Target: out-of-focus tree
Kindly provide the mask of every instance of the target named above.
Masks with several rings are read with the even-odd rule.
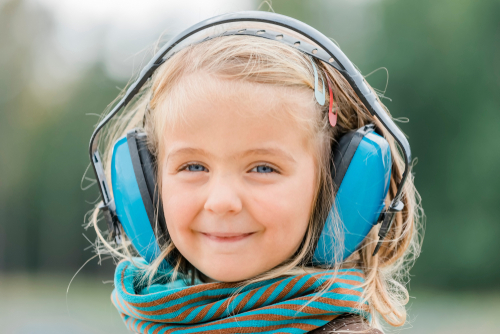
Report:
[[[38,6],[28,6],[25,2],[16,0],[5,3],[0,9],[0,40],[2,51],[0,58],[0,138],[0,254],[0,270],[59,271],[74,272],[93,254],[83,251],[89,244],[82,235],[84,215],[91,207],[86,201],[94,201],[98,195],[96,189],[90,189],[86,192],[81,191],[80,182],[88,165],[87,148],[89,136],[98,117],[86,114],[100,114],[106,106],[118,94],[117,85],[125,85],[111,81],[98,64],[73,81],[71,87],[61,87],[57,92],[44,87],[44,78],[39,78],[39,58],[50,56],[45,49],[51,46],[51,17]]]
[[[443,288],[481,288],[500,287],[500,244],[497,240],[500,233],[500,178],[497,171],[500,160],[500,112],[500,26],[499,22],[500,2],[492,0],[480,1],[423,0],[418,2],[406,1],[385,1],[380,9],[384,24],[379,44],[385,48],[384,59],[391,71],[390,96],[394,97],[393,108],[398,114],[410,117],[411,122],[405,127],[419,161],[416,170],[417,187],[421,192],[428,219],[423,254],[415,266],[416,283]]]
[[[494,0],[475,1],[471,0],[460,1],[444,0],[398,1],[390,0],[373,2],[357,1],[347,5],[342,1],[322,1],[276,0],[272,2],[275,11],[296,17],[327,33],[338,41],[345,52],[365,74],[381,66],[387,67],[391,75],[386,95],[393,101],[384,100],[395,118],[408,117],[410,122],[400,126],[408,134],[414,156],[419,159],[415,167],[416,185],[422,196],[427,222],[422,254],[412,271],[416,278],[413,285],[450,289],[473,289],[499,287],[500,269],[500,244],[497,240],[500,233],[500,178],[497,171],[500,161],[500,112],[500,27],[499,23],[500,3]],[[370,25],[362,24],[366,31],[365,40],[350,42],[354,22],[345,25],[345,30],[335,25],[338,19],[357,16],[346,9],[354,9],[361,4],[359,12]],[[367,79],[383,90],[379,73]]]
[[[500,161],[499,114],[500,100],[500,26],[498,22],[500,3],[495,0],[346,1],[318,0],[275,0],[271,2],[275,11],[304,21],[333,38],[365,75],[382,66],[389,68],[390,77],[385,102],[395,118],[409,117],[410,123],[401,123],[402,129],[408,134],[414,155],[420,160],[414,169],[417,185],[427,217],[427,225],[422,254],[412,272],[416,277],[412,286],[458,289],[477,289],[483,287],[498,287],[500,274],[499,258],[500,244],[495,240],[500,233],[500,190],[500,178],[495,174]],[[33,2],[9,0],[0,3],[0,270],[63,271],[74,273],[93,253],[83,251],[89,244],[82,235],[84,214],[93,207],[85,201],[97,200],[97,188],[81,191],[80,182],[88,165],[87,144],[97,117],[86,114],[100,114],[124,85],[109,78],[100,62],[56,90],[48,88],[51,77],[59,68],[50,51],[54,46],[52,17]],[[374,87],[384,90],[386,80],[385,71],[378,71],[367,78]],[[54,70],[39,71],[39,63],[49,61]],[[88,232],[91,241],[94,233]]]
[[[36,181],[32,173],[37,163],[31,159],[32,150],[36,145],[33,140],[38,133],[40,125],[45,123],[46,110],[37,105],[30,88],[30,81],[33,71],[33,60],[36,56],[36,45],[44,43],[51,25],[45,12],[26,8],[23,1],[6,1],[0,5],[0,43],[2,52],[0,54],[0,143],[0,221],[0,268],[18,268],[35,267],[37,262],[39,225],[33,223],[36,219],[33,213],[38,204],[33,195],[33,181]]]

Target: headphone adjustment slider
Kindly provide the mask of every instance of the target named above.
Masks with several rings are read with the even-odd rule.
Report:
[[[404,203],[399,200],[395,200],[389,207],[386,211],[382,212],[377,223],[383,221],[378,234],[379,239],[372,256],[375,256],[378,252],[392,224],[395,212],[400,212],[404,207]]]
[[[102,212],[108,226],[109,235],[108,236],[108,241],[114,240],[117,244],[121,244],[122,240],[121,236],[121,232],[119,226],[119,221],[115,211],[112,207],[114,207],[114,202],[111,202],[105,205],[102,201],[98,208]]]

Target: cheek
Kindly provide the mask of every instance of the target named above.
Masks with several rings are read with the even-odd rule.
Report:
[[[269,237],[269,241],[275,246],[277,252],[281,252],[287,249],[286,253],[292,253],[296,250],[303,238],[307,229],[311,212],[312,202],[314,195],[314,184],[315,180],[314,171],[314,165],[312,164],[306,168],[297,176],[278,186],[253,191],[250,204],[255,219],[265,225]]]
[[[162,183],[162,202],[168,230],[172,239],[176,245],[189,244],[190,230],[190,225],[200,210],[203,206],[202,200],[197,198],[196,193],[177,183],[165,176]]]

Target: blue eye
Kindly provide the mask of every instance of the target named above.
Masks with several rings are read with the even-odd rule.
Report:
[[[250,171],[254,172],[261,173],[271,173],[276,171],[271,167],[266,165],[260,165],[255,167]]]
[[[182,169],[185,170],[192,172],[199,172],[208,171],[208,169],[202,165],[198,164],[189,164]]]

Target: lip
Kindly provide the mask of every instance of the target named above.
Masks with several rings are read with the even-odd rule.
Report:
[[[243,240],[249,237],[255,233],[256,232],[244,233],[221,233],[215,232],[213,233],[199,232],[203,235],[209,239],[213,241],[225,243],[235,242]]]

